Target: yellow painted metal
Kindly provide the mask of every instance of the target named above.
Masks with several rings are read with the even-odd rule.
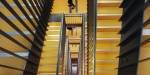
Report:
[[[111,27],[103,26],[99,26],[98,28],[97,26],[97,31],[100,32],[118,32],[122,29],[118,26],[117,27],[115,26],[109,26]]]
[[[69,43],[74,44],[79,44],[80,42],[80,40],[69,40]]]
[[[143,48],[142,46],[140,54],[140,59],[139,60],[145,59],[150,57],[150,53],[149,49],[150,49],[149,47],[145,47]]]
[[[102,49],[106,47],[106,48],[110,48],[111,49],[119,46],[116,46],[120,43],[116,41],[112,42],[113,41],[105,41],[103,42],[97,42],[96,47],[98,48],[102,48]]]
[[[114,20],[97,20],[97,25],[100,26],[120,26],[121,24],[121,22],[117,20],[113,19]]]
[[[58,52],[55,52],[58,50],[53,50],[55,51],[51,51],[43,52],[43,54],[41,56],[42,59],[41,60],[45,58],[47,58],[56,59],[57,57]],[[51,53],[51,54],[50,55],[50,53]]]
[[[52,26],[56,26],[60,27],[61,22],[48,22],[48,28]]]
[[[121,5],[122,1],[123,0],[98,0],[98,2],[97,6],[100,7],[110,7],[114,6],[119,7]]]
[[[1,43],[0,41],[0,46],[13,52],[16,52],[25,51],[27,50],[21,47],[15,43],[4,37],[5,36],[0,35],[0,39]],[[25,39],[21,36],[18,35],[13,37],[14,38],[20,42],[25,46],[30,49],[32,45],[30,44],[32,43],[30,43]],[[30,38],[32,38],[31,36]]]
[[[78,54],[73,54],[72,53],[71,58],[78,58]]]
[[[150,5],[149,7],[145,9],[144,14],[144,22],[146,22],[149,18],[150,20],[150,13],[149,15],[150,11]],[[148,25],[143,28],[150,29],[150,24],[148,24]]]
[[[0,9],[1,12],[7,16],[12,16],[12,14],[8,11],[9,10],[5,8],[7,7],[1,6]],[[13,8],[12,6],[13,10],[15,10],[19,16],[23,16],[22,12],[21,12],[17,6],[13,6]],[[12,0],[7,0],[6,3],[7,1],[9,5],[14,5],[14,1]],[[28,14],[31,15],[25,6],[23,6],[23,7]],[[24,3],[20,0],[18,1],[21,3]]]
[[[150,60],[149,60],[139,63],[138,68],[138,74],[136,75],[149,75],[150,73],[149,69],[150,67]]]
[[[147,21],[150,17],[150,13],[149,15],[150,11],[150,6],[146,8],[144,12],[144,21]]]
[[[122,8],[116,7],[100,7],[100,10],[98,7],[97,13],[102,14],[122,14]]]
[[[118,61],[114,62],[107,62],[109,63],[103,62],[97,62],[96,67],[96,68],[100,68],[98,67],[103,68],[109,68],[107,69],[111,68],[115,68],[118,67],[118,63],[115,63]]]
[[[56,75],[56,73],[39,73],[36,75]],[[62,73],[57,74],[60,75],[62,75]]]
[[[121,18],[121,14],[98,14],[97,17],[98,20],[117,20],[117,21]]]
[[[149,75],[150,73],[149,69],[150,67],[149,63],[150,65],[150,60],[146,60],[142,62],[139,62],[138,67],[138,75]],[[146,59],[150,57],[150,49],[149,51],[150,47],[150,42],[147,43],[141,46],[139,60],[141,60]],[[144,69],[144,70],[143,71],[143,69]]]
[[[58,50],[57,48],[56,50],[46,51],[45,50],[42,54],[43,58],[45,55],[45,57],[48,56],[57,56]],[[50,55],[50,53],[51,53],[51,54]]]
[[[96,75],[117,75],[117,74],[116,70],[110,70],[112,71],[108,70],[109,71],[105,70],[107,71],[103,70],[99,70],[100,71],[96,72]]]
[[[56,65],[57,61],[56,63],[56,58],[51,59],[53,60],[49,59],[50,60],[46,59],[43,59],[43,56],[40,61],[40,65],[46,64],[47,66],[47,64],[52,65]]]
[[[115,60],[117,58],[114,58],[118,56],[118,53],[114,53],[110,52],[106,53],[98,53],[97,51],[96,56],[97,59],[95,60]]]
[[[43,50],[48,50],[51,46],[52,50],[54,47],[54,49],[58,47],[56,46],[60,44],[59,43],[58,41],[47,41],[49,42],[45,42],[45,47],[44,45]]]
[[[60,28],[60,26],[59,26],[55,25],[57,26],[50,26],[46,29],[51,30],[59,30]]]
[[[43,46],[43,50],[48,51],[50,51],[51,48],[53,51],[54,49],[58,49],[57,46],[59,44],[51,44],[53,45],[49,44],[49,46]],[[50,49],[49,49],[49,48],[50,48]]]
[[[55,35],[60,33],[60,31],[56,30],[50,30],[45,33],[48,35]]]
[[[120,35],[118,35],[118,32],[97,32],[97,38],[116,38],[120,38]],[[112,37],[112,36],[113,36],[114,37]]]
[[[56,65],[45,65],[41,66],[40,64],[39,71],[41,73],[56,73]]]
[[[48,40],[59,40],[59,37],[57,36],[46,36],[45,39]]]
[[[47,44],[49,44],[49,46],[52,45],[58,45],[60,43],[57,41],[50,41],[46,40],[48,41],[44,41],[45,46]]]
[[[109,43],[114,44],[115,43],[119,43],[120,40],[119,39],[111,38],[97,38],[97,43],[103,43],[101,42],[105,43]],[[117,46],[117,45],[116,44],[116,46]]]
[[[66,17],[65,20],[66,24],[82,24],[82,17],[78,16],[80,17]]]
[[[26,64],[26,61],[12,56],[7,56],[5,57],[0,57],[0,64],[9,66],[21,69],[24,69]],[[0,71],[1,73],[1,69]],[[0,75],[1,75],[1,74],[0,73]]]
[[[148,24],[148,25],[143,28],[150,29],[150,24]]]
[[[23,75],[23,71],[20,71],[11,69],[0,67],[0,75]]]
[[[0,7],[1,12],[5,15],[8,16],[12,16],[11,12],[6,8],[2,7]],[[14,8],[13,6],[13,10],[16,12],[18,12],[16,13],[20,16],[23,16],[22,12],[19,10],[17,6],[16,6]]]
[[[66,30],[66,35],[69,36],[70,39],[74,38],[74,39],[78,38],[76,39],[80,38],[81,34],[81,27],[75,27],[77,28],[73,28],[73,30]]]
[[[4,21],[5,20],[0,19],[1,25],[0,24],[0,29],[7,32],[14,32],[15,31],[9,24]],[[23,31],[27,31],[27,29],[16,19],[11,19],[11,20],[19,29]],[[28,19],[24,19],[24,20],[26,23],[31,29],[32,30],[34,31],[35,30],[32,26],[27,20]]]

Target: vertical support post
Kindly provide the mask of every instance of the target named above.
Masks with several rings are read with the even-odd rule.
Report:
[[[96,19],[97,21],[96,16],[97,18],[96,14],[97,0],[87,0],[88,3],[87,4],[88,7],[87,8],[88,12],[87,10],[87,22],[88,36],[87,35],[88,41],[87,49],[88,53],[88,57],[87,55],[88,59],[87,58],[88,62],[87,61],[88,65],[87,71],[88,73],[86,74],[91,75],[95,75],[96,65],[95,67],[96,60],[95,62],[96,56],[95,58],[96,52]],[[89,65],[90,63],[94,64],[92,66],[92,72],[89,68],[90,66]],[[92,53],[91,56],[92,54],[92,58],[90,57],[90,53]],[[92,62],[88,60],[92,59],[93,61]],[[93,73],[90,73],[91,72]]]

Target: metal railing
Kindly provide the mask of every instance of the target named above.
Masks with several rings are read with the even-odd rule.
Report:
[[[69,46],[69,40],[70,39],[66,38],[65,48],[65,52],[64,57],[65,55],[64,59],[63,68],[64,66],[63,71],[63,75],[72,75],[72,65],[71,58],[71,54]]]
[[[143,31],[148,24],[150,24],[150,17],[147,17],[147,16],[149,12],[145,10],[150,6],[150,0],[134,0],[130,1],[126,0],[123,0],[121,6],[123,9],[123,14],[120,20],[122,23],[122,28],[120,32],[121,36],[121,40],[119,44],[120,48],[120,53],[118,57],[119,59],[119,65],[116,69],[118,70],[118,75],[126,75],[130,74],[135,75],[139,73],[141,69],[146,69],[143,67],[139,67],[140,65],[140,63],[145,63],[145,62],[150,60],[150,57],[147,57],[143,58],[144,51],[143,49],[143,45],[147,45],[145,44],[149,43],[150,38],[144,38],[144,36]],[[143,71],[141,74],[142,75],[142,73],[147,73]],[[131,69],[132,70],[127,70],[127,69]],[[150,35],[148,34],[147,34],[148,36]],[[143,53],[142,56],[141,53],[142,53]],[[134,9],[137,8],[139,9]],[[146,16],[147,18],[144,17]]]
[[[78,57],[78,75],[85,75],[85,67],[87,63],[84,61],[87,61],[86,57],[87,57],[85,46],[86,45],[85,41],[86,43],[85,39],[86,41],[85,33],[86,19],[86,15],[84,14],[64,14],[62,17],[62,25],[60,37],[60,42],[58,56],[57,66],[57,70],[56,75],[59,75],[59,73],[62,73],[62,75],[71,75],[72,73],[72,65],[71,58],[71,54],[69,46],[70,42],[69,44],[69,38],[68,40],[69,36],[67,39],[65,32],[66,34],[66,25],[71,26],[69,25],[73,26],[76,26],[76,24],[81,24],[78,26],[80,26],[82,31],[81,32],[81,37],[79,50]],[[76,17],[77,17],[81,18],[81,22],[76,22]],[[66,19],[68,18],[72,18],[68,20],[71,20],[71,22]]]
[[[60,39],[58,50],[58,57],[57,62],[56,75],[60,75],[58,74],[63,72],[61,72],[63,69],[63,65],[62,65],[64,61],[65,48],[66,34],[66,27],[64,19],[64,14],[62,14],[61,23],[62,23],[61,26]],[[61,66],[62,66],[62,67],[61,68]]]
[[[0,66],[1,70],[6,70],[6,69],[12,72],[22,72],[23,75],[36,75],[38,69],[41,52],[41,51],[43,44],[45,34],[48,20],[50,14],[50,10],[53,2],[52,1],[52,0],[12,0],[13,1],[7,0],[1,0],[0,3],[0,16],[1,20],[0,27],[0,53],[5,55],[1,56],[0,57]],[[0,73],[7,74],[6,71],[1,71]],[[13,58],[15,60],[12,60],[17,62],[10,62]],[[20,54],[25,54],[24,56]],[[3,60],[4,58],[5,60],[5,61]]]
[[[66,27],[64,19],[64,15],[62,15],[62,24],[61,31],[60,36],[61,34],[60,39],[60,43],[58,52],[58,56],[57,67],[56,75],[60,75],[58,74],[61,73],[64,75],[71,75],[72,74],[72,70],[71,55],[69,45],[69,41],[67,37],[66,39],[66,33],[65,35],[66,31]]]
[[[87,75],[95,75],[96,68],[95,64],[96,66],[96,28],[97,14],[96,10],[97,8],[97,0],[88,0],[88,2],[87,7],[88,5],[87,12],[88,10],[87,15],[87,34],[88,32],[87,41],[87,58],[88,62],[87,67]]]
[[[86,40],[85,35],[85,25],[86,27],[85,23],[86,21],[85,16],[86,15],[82,14],[82,23],[81,36],[80,44],[79,48],[78,59],[78,75],[86,75],[84,74],[85,70],[84,66],[85,68],[85,59],[86,61],[85,56],[85,38]]]

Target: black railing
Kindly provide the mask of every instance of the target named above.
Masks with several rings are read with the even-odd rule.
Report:
[[[85,50],[86,50],[85,47],[85,38],[86,40],[85,35],[85,28],[86,24],[85,26],[86,21],[85,18],[85,14],[82,14],[82,24],[81,35],[80,39],[81,38],[79,47],[78,60],[78,75],[84,75],[85,70],[84,66],[85,68],[85,60],[86,62],[85,53],[86,55]]]
[[[75,8],[76,12],[77,14],[78,12],[78,7],[79,9],[78,4],[78,0],[75,0],[75,6],[76,10]]]
[[[65,49],[64,59],[63,68],[63,75],[72,75],[72,64],[71,57],[71,53],[69,45],[69,40],[70,39],[66,38]]]
[[[119,67],[117,68],[118,70],[118,75],[137,75],[138,72],[139,74],[138,66],[140,62],[146,61],[150,59],[150,57],[144,58],[146,59],[142,59],[138,56],[143,56],[141,55],[140,54],[145,51],[141,49],[143,48],[142,47],[143,43],[146,44],[150,38],[145,38],[144,41],[142,36],[145,36],[141,33],[145,32],[143,31],[147,25],[150,24],[150,21],[148,24],[149,19],[149,17],[145,22],[144,20],[144,9],[145,11],[148,6],[149,8],[149,0],[124,0],[121,6],[123,9],[123,15],[120,20],[122,21],[122,28],[120,32],[121,36],[121,41],[119,45],[120,45],[120,55],[118,56],[119,58]],[[146,15],[148,15],[149,14],[145,14]]]
[[[79,58],[78,63],[81,63],[79,64],[81,67],[77,69],[83,74],[84,70],[84,63],[83,63],[85,59],[84,57],[85,55],[85,24],[86,20],[85,19],[85,15],[83,14],[64,14],[62,17],[62,25],[60,37],[60,41],[58,56],[57,66],[57,70],[56,75],[62,74],[65,75],[71,75],[72,73],[72,67],[71,56],[71,52],[69,46],[69,45],[73,43],[69,42],[69,39],[68,38],[70,37],[66,38],[66,29],[67,25],[69,27],[82,27],[82,31],[81,34],[82,32],[81,36],[82,34],[81,39],[82,39],[80,45]],[[81,21],[78,20],[81,19]],[[82,72],[80,71],[81,69],[82,71]]]
[[[57,66],[56,71],[56,75],[59,75],[59,73],[62,73],[63,67],[62,66],[64,65],[62,65],[64,61],[65,48],[66,34],[66,28],[65,21],[64,14],[62,14],[61,23],[62,23],[61,26],[60,39],[59,38],[60,42],[59,40],[58,54]]]
[[[6,71],[0,71],[4,74],[8,75],[9,71],[14,72],[21,72],[21,74],[26,75],[36,75],[38,70],[39,61],[40,59],[41,51],[43,44],[45,33],[47,29],[46,29],[50,13],[51,5],[52,7],[53,0],[11,0],[13,1],[7,0],[1,0],[0,2],[0,6],[1,10],[0,15],[1,20],[0,27],[0,43],[1,41],[0,48],[0,53],[2,54],[0,57],[0,66],[1,70],[4,69],[9,70],[8,72]],[[23,54],[24,52],[25,56],[23,56],[20,54],[18,54],[18,52]],[[11,62],[12,60],[17,62]],[[4,57],[3,54],[6,54]],[[5,62],[4,60],[5,58]]]
[[[95,63],[96,65],[96,27],[97,15],[96,11],[97,7],[97,0],[88,0],[88,2],[87,7],[88,5],[87,9],[88,13],[87,11],[87,61],[88,59],[87,64],[87,75],[92,75],[90,74],[95,75],[96,68]]]

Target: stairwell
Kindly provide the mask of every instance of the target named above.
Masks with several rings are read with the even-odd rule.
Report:
[[[38,75],[56,75],[57,61],[59,48],[60,38],[61,22],[49,22],[48,25],[45,38],[44,45],[42,49],[41,59],[40,62],[38,71]]]

